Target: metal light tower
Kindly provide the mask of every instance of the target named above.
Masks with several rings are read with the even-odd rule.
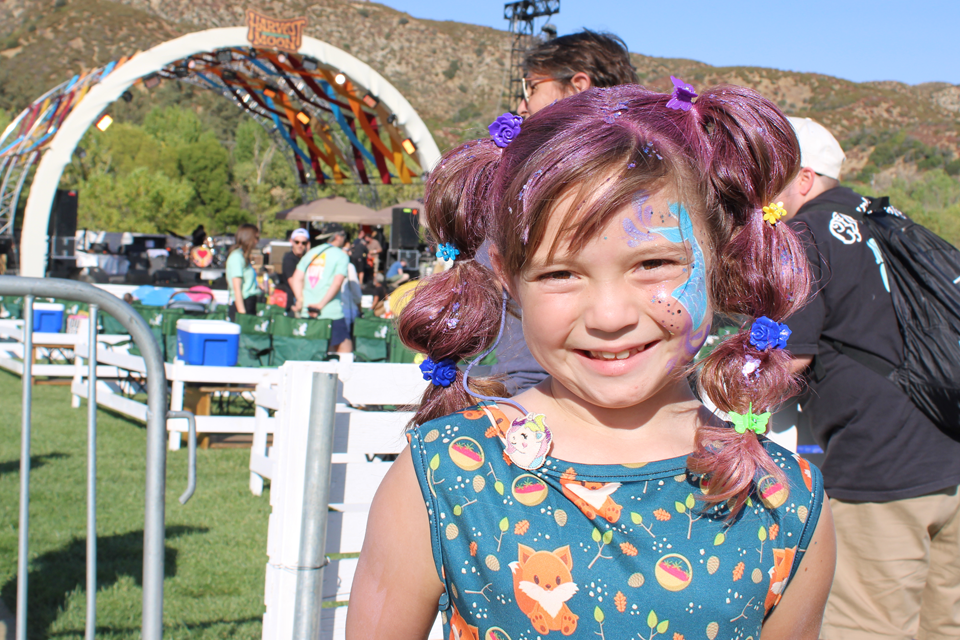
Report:
[[[504,3],[504,19],[509,20],[509,31],[514,35],[511,50],[509,67],[510,79],[507,89],[507,97],[510,103],[509,108],[514,108],[523,97],[521,83],[523,75],[522,63],[527,50],[531,47],[536,36],[535,23],[538,18],[545,18],[545,22],[553,15],[559,13],[560,7],[560,0],[517,0],[519,1]],[[544,24],[540,30],[551,39],[557,35],[555,29],[551,30],[549,24]]]

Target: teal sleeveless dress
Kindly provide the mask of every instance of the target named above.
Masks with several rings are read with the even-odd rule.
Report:
[[[758,479],[755,493],[733,523],[728,523],[726,506],[710,506],[696,498],[702,495],[702,478],[687,470],[685,457],[639,464],[591,465],[565,462],[548,456],[542,468],[528,472],[509,462],[501,437],[510,423],[495,403],[482,404],[424,424],[409,432],[412,456],[430,521],[434,560],[446,590],[440,602],[445,637],[460,640],[531,640],[572,636],[579,638],[661,640],[758,640],[764,619],[780,600],[812,537],[824,498],[821,472],[801,458],[764,438],[763,445],[787,476],[787,487],[768,476]]]

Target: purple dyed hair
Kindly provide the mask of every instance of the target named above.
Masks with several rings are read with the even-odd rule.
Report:
[[[781,192],[799,169],[799,147],[791,126],[775,105],[750,89],[723,85],[703,92],[690,111],[667,109],[668,96],[635,85],[589,90],[546,107],[523,123],[522,132],[502,151],[488,141],[469,142],[447,153],[427,181],[426,223],[437,242],[451,242],[461,248],[464,258],[471,258],[487,236],[494,245],[506,275],[518,274],[542,242],[555,203],[572,192],[582,205],[569,208],[551,252],[563,241],[573,252],[596,236],[615,213],[632,202],[637,193],[666,192],[684,203],[706,230],[714,260],[710,275],[710,297],[714,311],[753,318],[765,315],[780,322],[805,303],[811,286],[806,257],[796,235],[785,223],[772,226],[762,220],[761,208]],[[473,261],[458,261],[454,268],[424,282],[401,314],[397,332],[406,344],[435,358],[463,358],[483,352],[497,336],[501,288],[493,273]],[[749,319],[739,334],[724,341],[701,364],[699,385],[721,410],[745,413],[751,403],[755,412],[768,411],[797,391],[798,385],[788,368],[789,355],[781,351],[760,352],[749,344]],[[751,431],[740,435],[732,429],[702,426],[697,433],[697,450],[687,459],[691,471],[710,475],[709,503],[733,499],[733,514],[741,507],[761,472],[787,481]],[[413,422],[420,423],[466,407],[473,402],[459,386],[429,388]],[[444,317],[456,299],[461,317],[456,331],[445,330]],[[748,356],[761,360],[758,373],[748,379],[740,372]],[[471,379],[478,390],[487,383]]]

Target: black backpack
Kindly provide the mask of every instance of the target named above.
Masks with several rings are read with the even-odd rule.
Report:
[[[864,199],[864,203],[855,209],[838,205],[833,208],[854,218],[868,229],[879,247],[884,261],[886,276],[904,345],[903,361],[898,367],[873,354],[833,340],[825,340],[838,351],[897,384],[923,413],[944,432],[955,439],[960,439],[960,251],[928,229],[912,221],[890,204],[887,197]]]

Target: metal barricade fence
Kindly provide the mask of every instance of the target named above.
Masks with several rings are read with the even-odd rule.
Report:
[[[0,296],[24,296],[23,359],[23,398],[21,444],[16,625],[16,640],[26,640],[28,601],[29,480],[30,476],[33,328],[33,306],[35,297],[50,297],[89,303],[88,376],[87,571],[86,581],[87,603],[85,640],[94,639],[96,624],[96,420],[97,315],[101,309],[114,317],[130,334],[143,357],[147,376],[147,406],[146,483],[143,558],[143,589],[142,640],[158,640],[162,638],[163,604],[167,390],[163,357],[148,325],[130,305],[112,295],[89,284],[61,279],[0,276]],[[195,481],[194,462],[191,458],[190,490],[181,499],[188,498]]]

